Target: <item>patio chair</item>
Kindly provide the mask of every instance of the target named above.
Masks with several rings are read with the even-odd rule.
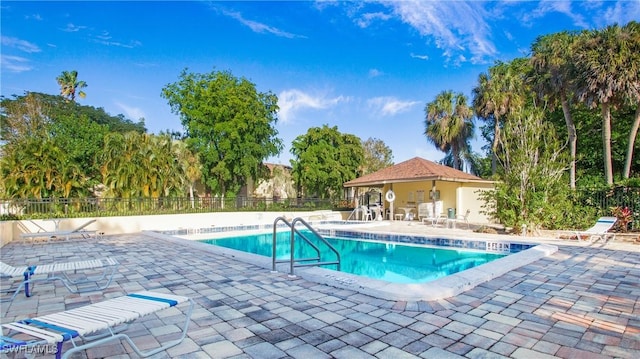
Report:
[[[363,215],[362,220],[365,221],[371,221],[373,220],[372,211],[366,205],[362,205],[361,207]]]
[[[92,235],[96,236],[98,232],[95,230],[88,230],[84,228],[97,221],[93,219],[74,229],[68,230],[47,231],[43,231],[27,233],[21,233],[20,236],[24,241],[28,238],[47,238],[47,240],[54,238],[63,237],[67,240],[72,237],[90,238]]]
[[[582,241],[582,237],[588,237],[590,244],[600,239],[602,241],[607,242],[609,239],[614,240],[615,238],[615,233],[609,233],[608,231],[614,226],[617,221],[617,217],[600,217],[594,225],[586,230],[582,231],[574,231],[578,241]]]
[[[46,345],[57,345],[56,358],[68,358],[74,353],[105,344],[125,340],[140,357],[147,357],[165,350],[182,342],[186,335],[193,310],[194,303],[192,299],[183,296],[147,291],[127,295],[53,314],[18,321],[1,325],[4,334],[0,337],[0,351],[23,350],[34,353],[35,347]],[[188,301],[189,305],[179,339],[164,342],[160,347],[143,352],[124,331],[128,324],[139,318],[167,308],[173,307]],[[63,355],[63,344],[68,341],[73,345]]]
[[[115,258],[106,258],[82,261],[15,267],[0,261],[0,277],[19,277],[23,278],[10,297],[2,298],[2,301],[12,301],[24,286],[25,297],[31,297],[33,286],[36,282],[40,282],[60,280],[70,292],[75,293],[96,290],[103,290],[109,286],[117,270],[119,263]],[[98,271],[102,268],[102,273],[94,276],[83,275],[77,276],[78,272],[94,271]],[[96,286],[90,286],[82,289],[80,285],[94,282]],[[39,277],[39,275],[47,275],[43,277]],[[74,274],[73,278],[69,274]],[[99,284],[104,281],[103,285]]]
[[[470,224],[468,220],[468,218],[471,212],[468,208],[464,215],[456,215],[456,217],[454,220],[454,222],[455,224],[460,223],[466,223],[467,227],[467,229],[470,229]]]

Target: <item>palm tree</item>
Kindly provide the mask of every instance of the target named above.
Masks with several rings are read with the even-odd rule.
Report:
[[[56,78],[57,82],[60,87],[60,95],[72,101],[75,101],[76,96],[76,92],[78,89],[77,95],[81,98],[85,98],[86,94],[81,89],[87,87],[86,81],[78,81],[77,77],[78,73],[74,70],[75,71],[63,71],[60,76]]]
[[[195,182],[202,177],[202,166],[197,155],[188,149],[186,143],[175,139],[176,148],[175,150],[177,163],[181,168],[181,172],[183,173],[188,186],[188,190],[192,208],[195,208],[194,191]]]
[[[494,122],[493,138],[491,150],[492,154],[492,174],[495,175],[497,168],[497,159],[496,155],[500,139],[500,135],[502,124],[507,115],[515,109],[521,107],[524,102],[524,98],[521,94],[524,89],[521,70],[520,72],[519,64],[524,60],[517,59],[510,63],[497,62],[490,68],[488,74],[483,73],[479,75],[478,84],[473,90],[473,108],[477,116],[483,119],[487,122]]]
[[[629,134],[628,147],[625,160],[625,165],[623,174],[623,178],[629,178],[631,165],[635,144],[640,123],[640,23],[633,21],[626,25],[623,29],[626,35],[626,38],[629,43],[629,51],[625,53],[629,57],[627,60],[628,81],[631,81],[630,86],[627,87],[625,96],[627,100],[636,106],[635,118],[631,130]]]
[[[428,140],[434,144],[437,148],[446,153],[451,155],[452,167],[456,169],[462,170],[464,160],[468,158],[470,153],[469,148],[469,141],[473,135],[474,126],[472,120],[473,113],[471,109],[467,104],[467,98],[461,93],[455,94],[451,91],[444,91],[437,95],[434,101],[427,104],[425,108],[426,119],[425,122],[425,134]]]
[[[579,99],[592,108],[600,106],[602,117],[602,124],[605,178],[608,185],[613,185],[613,175],[611,141],[611,108],[616,107],[629,98],[635,98],[636,104],[640,97],[638,85],[639,81],[638,58],[638,32],[636,23],[631,23],[622,29],[618,24],[609,26],[602,30],[583,32],[578,39],[579,43],[574,54],[574,61],[578,69],[578,81],[576,90]],[[627,161],[631,161],[629,151]],[[630,142],[635,141],[635,136]]]
[[[577,34],[568,32],[561,32],[550,35],[541,36],[533,43],[531,61],[534,71],[532,78],[538,96],[552,103],[560,102],[568,132],[568,140],[570,148],[571,161],[570,166],[570,188],[575,190],[576,174],[577,136],[576,127],[570,111],[570,102],[573,96],[572,88],[575,75],[575,68],[571,59],[571,55]]]

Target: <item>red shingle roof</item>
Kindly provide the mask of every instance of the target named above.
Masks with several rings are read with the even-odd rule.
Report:
[[[481,178],[447,166],[441,165],[436,163],[419,157],[416,157],[411,159],[352,180],[344,183],[343,187],[354,187],[376,185],[398,182],[410,182],[426,180],[439,180],[459,182],[491,182]]]

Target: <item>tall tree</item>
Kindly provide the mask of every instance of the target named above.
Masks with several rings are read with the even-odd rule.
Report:
[[[375,172],[383,168],[393,165],[393,158],[392,151],[382,140],[375,138],[369,138],[363,142],[364,158],[363,164],[361,170],[361,175]]]
[[[497,183],[495,191],[486,192],[482,195],[492,204],[488,212],[506,226],[512,227],[518,233],[524,224],[528,230],[534,230],[540,227],[553,228],[558,221],[556,216],[566,212],[566,208],[559,208],[570,205],[563,190],[567,186],[562,184],[561,179],[567,167],[566,154],[557,138],[554,128],[548,121],[544,121],[544,113],[529,106],[512,113],[509,119],[504,125],[497,157],[502,167],[501,180]]]
[[[490,68],[488,73],[483,73],[479,75],[477,86],[473,90],[473,108],[477,116],[487,122],[493,124],[493,135],[491,148],[492,162],[492,174],[496,175],[497,165],[497,155],[498,147],[501,137],[501,129],[504,119],[510,112],[522,107],[524,103],[524,98],[521,93],[524,91],[523,80],[523,75],[521,71],[521,63],[529,60],[519,59],[515,59],[511,63],[497,62]]]
[[[186,140],[190,149],[199,154],[203,167],[203,177],[208,187],[218,194],[236,194],[249,179],[258,180],[265,177],[268,172],[262,161],[271,156],[280,153],[283,147],[280,139],[276,137],[278,132],[274,127],[277,121],[277,98],[272,92],[259,92],[254,84],[244,78],[237,78],[229,72],[214,71],[207,74],[188,73],[186,69],[181,72],[179,81],[165,86],[162,91],[162,96],[167,99],[173,112],[179,115],[187,136]]]
[[[71,100],[71,101],[75,101],[76,95],[76,91],[79,98],[86,98],[86,93],[80,89],[87,88],[87,83],[84,81],[78,80],[78,72],[74,70],[72,71],[63,71],[60,76],[56,77],[57,82],[60,87],[60,95]]]
[[[624,54],[630,57],[627,61],[629,67],[625,69],[630,73],[628,80],[632,81],[626,89],[624,97],[627,102],[636,107],[635,115],[633,124],[629,134],[628,146],[625,159],[625,164],[623,172],[623,178],[629,178],[631,170],[632,158],[634,153],[635,143],[640,125],[640,23],[632,21],[622,29],[628,39],[629,45],[629,51]]]
[[[576,175],[577,135],[576,127],[571,114],[571,100],[573,96],[573,85],[576,74],[571,55],[573,53],[577,34],[569,32],[561,32],[539,37],[532,46],[532,55],[531,60],[534,71],[532,78],[534,87],[540,97],[553,104],[559,102],[561,106],[567,128],[571,159],[570,166],[570,188],[575,189]]]
[[[578,69],[577,85],[576,89],[579,99],[592,108],[600,107],[602,116],[602,138],[603,144],[605,180],[608,185],[613,185],[613,174],[611,140],[611,109],[617,107],[630,98],[638,101],[640,89],[639,88],[638,52],[637,37],[637,24],[633,23],[624,29],[616,24],[600,30],[582,32],[578,39],[579,43],[574,54],[574,61]],[[635,134],[629,142],[635,142]]]
[[[44,95],[36,93],[28,93],[24,96],[16,96],[12,99],[4,98],[0,101],[2,129],[0,133],[3,141],[2,153],[9,161],[20,159],[16,163],[2,167],[4,179],[12,183],[27,186],[26,190],[6,186],[4,195],[16,197],[31,196],[57,197],[84,196],[91,192],[92,187],[97,184],[98,168],[95,164],[95,155],[102,150],[102,140],[108,130],[106,126],[98,124],[77,108],[84,107],[64,100],[61,96]],[[45,181],[32,179],[36,178],[50,178]],[[31,163],[36,158],[38,163]],[[27,180],[25,176],[33,178]]]
[[[187,181],[188,191],[193,209],[195,205],[194,200],[194,188],[196,181],[200,179],[202,175],[202,168],[198,156],[189,150],[184,142],[175,140],[176,149],[175,149],[177,161],[183,166],[182,171],[185,175]],[[169,138],[173,138],[173,136],[169,134]]]
[[[125,198],[144,197],[157,198],[171,196],[182,196],[187,192],[189,182],[197,175],[189,172],[193,155],[185,147],[180,140],[172,140],[168,134],[157,135],[143,134],[133,131],[123,134],[110,132],[105,138],[104,148],[99,157],[101,165],[102,182],[106,187],[106,195]]]
[[[427,104],[425,108],[426,119],[425,122],[425,134],[428,140],[434,144],[437,148],[451,156],[453,168],[461,170],[463,169],[464,160],[469,158],[471,153],[469,141],[473,136],[474,130],[474,126],[472,121],[473,113],[472,109],[467,105],[467,99],[463,94],[459,93],[455,94],[451,91],[444,91],[436,96],[435,100]]]
[[[343,183],[353,179],[359,175],[358,170],[364,158],[364,153],[361,141],[357,136],[350,134],[343,134],[339,132],[337,127],[330,127],[324,124],[323,127],[310,128],[306,134],[298,136],[292,143],[291,153],[296,157],[291,161],[294,180],[299,188],[303,188],[307,195],[314,195],[323,198],[336,198],[342,194]]]

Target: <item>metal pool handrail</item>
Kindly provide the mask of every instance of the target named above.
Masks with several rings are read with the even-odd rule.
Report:
[[[314,249],[317,254],[317,257],[301,258],[297,261],[320,261],[320,252],[319,248],[315,245],[305,236],[301,233],[289,222],[283,217],[279,217],[274,221],[273,234],[272,262],[272,270],[276,271],[275,267],[276,263],[285,263],[291,260],[276,260],[276,237],[277,223],[280,221],[284,222],[291,230],[294,233],[296,233],[302,238]]]
[[[283,263],[288,261],[286,260],[276,260],[276,235],[277,223],[281,221],[285,223],[291,230],[291,235],[290,239],[291,243],[291,252],[289,261],[290,265],[290,275],[294,277],[294,267],[309,266],[329,265],[333,264],[337,265],[337,270],[340,271],[340,254],[325,238],[316,231],[303,219],[299,217],[294,218],[292,222],[288,222],[285,217],[279,217],[275,219],[273,227],[272,264],[272,271],[276,271],[276,263]],[[320,261],[320,249],[315,245],[302,233],[297,230],[295,226],[298,222],[301,223],[324,243],[328,246],[331,251],[336,255],[337,261]],[[294,258],[295,248],[295,234],[298,234],[305,242],[313,247],[317,254],[317,257],[313,258],[302,258],[296,259]],[[310,261],[316,261],[312,263],[298,263],[301,262],[308,262]]]

